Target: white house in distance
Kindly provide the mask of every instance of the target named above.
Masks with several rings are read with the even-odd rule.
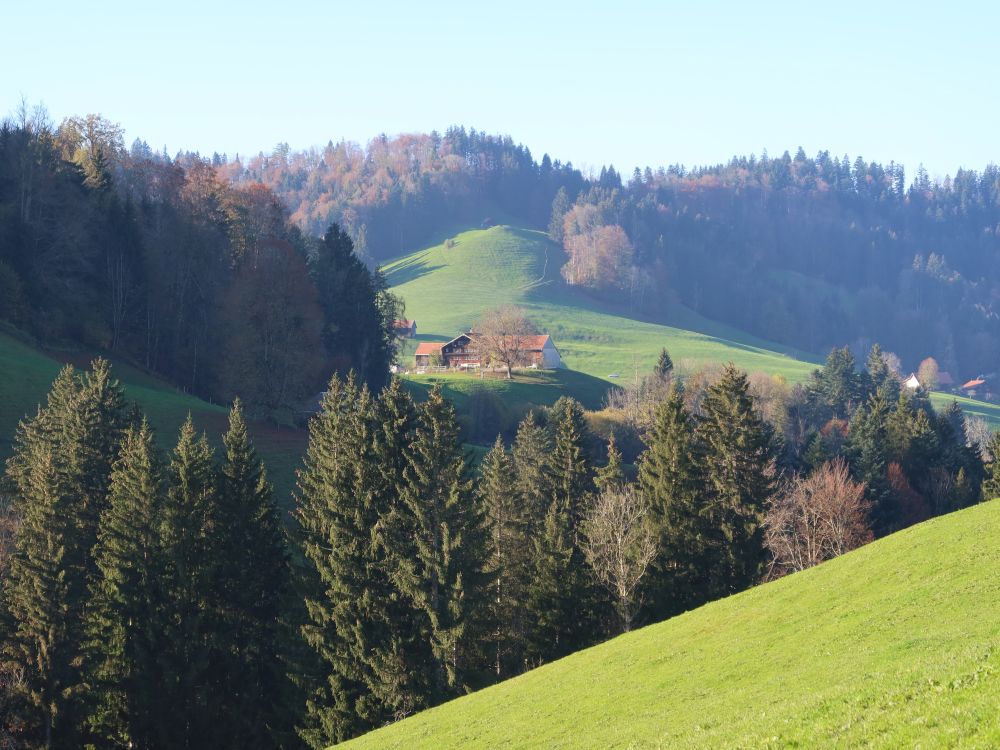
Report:
[[[916,375],[911,373],[911,374],[902,384],[907,388],[914,390],[921,388],[921,384],[919,380]]]

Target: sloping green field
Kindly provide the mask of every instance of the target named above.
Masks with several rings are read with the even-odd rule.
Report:
[[[662,347],[666,347],[679,368],[690,370],[704,364],[731,361],[746,370],[780,374],[790,382],[803,382],[821,362],[812,355],[757,338],[683,308],[674,310],[667,321],[639,320],[624,311],[616,310],[561,282],[559,270],[564,261],[563,251],[542,232],[499,225],[486,230],[471,230],[457,234],[451,241],[413,252],[384,266],[390,286],[406,301],[406,317],[417,320],[418,336],[409,342],[403,360],[409,366],[417,341],[446,341],[467,330],[486,310],[506,303],[522,306],[540,330],[550,334],[572,374],[553,374],[545,381],[548,389],[539,389],[529,396],[531,379],[523,377],[523,387],[514,395],[495,381],[480,382],[464,376],[449,377],[442,382],[448,394],[461,400],[476,384],[498,390],[503,398],[530,398],[535,404],[551,403],[555,384],[593,409],[599,405],[608,384],[625,382],[651,369]],[[967,413],[982,417],[994,427],[1000,427],[1000,406],[937,392],[931,397],[937,407],[956,399]],[[428,378],[409,376],[420,386]]]
[[[644,372],[652,367],[661,348],[667,347],[676,364],[695,367],[702,363],[732,361],[747,370],[782,374],[791,381],[803,381],[815,366],[807,354],[754,338],[684,310],[668,325],[635,319],[624,312],[612,309],[561,283],[559,270],[564,261],[562,250],[542,232],[497,225],[489,229],[463,232],[453,238],[453,247],[442,244],[409,254],[384,266],[390,286],[406,300],[406,317],[417,320],[419,340],[446,341],[471,327],[485,310],[507,303],[523,306],[539,329],[551,335],[568,368],[614,383],[613,374],[630,378],[637,366]]]
[[[349,742],[348,748],[558,748],[999,747],[1000,738],[1000,501],[993,501],[910,528],[830,562],[618,638]]]
[[[0,332],[0,462],[9,455],[12,442],[19,420],[35,413],[38,405],[44,403],[48,391],[63,363],[24,342]],[[112,372],[124,385],[127,397],[139,404],[157,433],[159,441],[164,447],[172,446],[182,422],[190,412],[199,430],[207,432],[214,443],[226,429],[228,408],[209,403],[179,391],[156,377],[122,363],[113,363]],[[279,502],[286,503],[294,482],[294,469],[299,463],[305,447],[305,433],[301,430],[274,427],[257,423],[251,426],[255,441],[278,493]],[[78,354],[65,357],[80,366],[86,366],[87,357]]]

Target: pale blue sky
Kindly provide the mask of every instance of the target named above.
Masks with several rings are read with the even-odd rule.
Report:
[[[365,142],[375,134],[438,130],[457,123],[512,135],[540,158],[544,151],[582,167],[611,163],[626,173],[634,166],[715,163],[737,153],[828,148],[835,153],[906,164],[910,178],[921,160],[934,175],[999,160],[1000,58],[995,44],[1000,4],[983,2],[797,2],[544,2],[310,2],[306,1],[221,3],[175,0],[171,3],[50,1],[42,3],[4,1],[4,72],[0,80],[0,111],[12,111],[22,95],[47,106],[53,118],[96,111],[124,125],[128,142],[138,135],[157,148],[254,153],[286,140],[296,149],[343,138]]]

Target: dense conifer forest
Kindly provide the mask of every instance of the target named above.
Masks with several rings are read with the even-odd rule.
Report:
[[[647,378],[652,414],[635,474],[624,467],[618,446],[594,438],[580,405],[569,397],[523,420],[509,449],[499,438],[476,471],[463,451],[454,407],[436,390],[417,404],[396,378],[378,392],[353,378],[333,376],[314,420],[289,523],[283,524],[265,471],[248,438],[242,405],[234,402],[222,451],[216,453],[189,418],[168,455],[102,359],[82,374],[65,367],[38,413],[23,422],[3,478],[2,597],[0,601],[0,737],[11,747],[194,747],[324,747],[646,624],[822,561],[915,522],[972,504],[998,487],[997,440],[988,445],[989,464],[968,443],[961,411],[934,412],[923,392],[902,391],[877,347],[860,373],[848,350],[837,350],[794,399],[762,401],[745,373],[729,365],[710,382],[685,382],[673,375],[669,354]],[[796,451],[786,437],[797,429],[805,435]]]

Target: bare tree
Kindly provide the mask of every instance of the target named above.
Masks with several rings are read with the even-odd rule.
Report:
[[[811,567],[871,541],[872,535],[867,522],[869,504],[864,497],[864,484],[853,481],[843,460],[838,459],[822,466],[807,477],[797,477],[790,481],[769,509],[765,523],[765,541],[773,557],[771,576],[775,577]]]
[[[598,495],[584,522],[583,550],[596,578],[614,596],[623,632],[629,632],[639,604],[637,589],[656,554],[656,546],[652,532],[646,521],[647,510],[641,494],[631,484],[626,486],[605,491]]]
[[[537,333],[536,329],[520,307],[510,305],[504,305],[484,313],[471,333],[474,343],[485,361],[494,366],[504,366],[507,380],[512,377],[512,368],[526,364],[526,353],[529,337]]]
[[[990,462],[995,459],[990,450],[990,445],[993,434],[988,422],[981,417],[965,415],[965,428],[967,443],[968,446],[977,448],[985,461]]]

